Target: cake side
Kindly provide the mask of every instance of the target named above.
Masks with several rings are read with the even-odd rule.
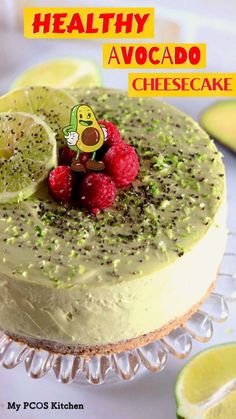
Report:
[[[60,343],[57,341],[52,341],[41,339],[37,339],[15,334],[5,331],[6,335],[15,341],[25,344],[36,349],[49,351],[50,353],[63,354],[68,354],[80,356],[88,359],[92,356],[113,354],[125,351],[129,351],[143,346],[163,338],[171,332],[186,323],[197,310],[198,310],[214,288],[214,283],[213,283],[201,301],[197,303],[183,316],[171,321],[161,328],[137,337],[111,344],[99,345],[95,345],[65,344]]]

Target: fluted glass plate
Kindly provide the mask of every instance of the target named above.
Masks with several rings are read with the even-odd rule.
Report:
[[[51,372],[59,382],[67,384],[74,381],[80,384],[88,383],[93,384],[101,384],[119,379],[124,381],[131,380],[146,369],[152,372],[159,372],[166,366],[169,356],[180,358],[186,358],[191,352],[193,341],[208,342],[213,334],[213,322],[224,322],[228,316],[228,302],[236,301],[236,233],[229,233],[229,240],[220,271],[218,275],[215,288],[208,298],[183,326],[174,330],[162,339],[132,350],[111,355],[97,356],[91,356],[88,360],[80,356],[54,354],[50,352],[29,347],[25,344],[19,343],[0,332],[0,363],[4,368],[13,369],[23,362],[26,372],[33,378],[41,378]]]

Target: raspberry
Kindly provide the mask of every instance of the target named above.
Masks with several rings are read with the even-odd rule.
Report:
[[[133,147],[127,144],[123,143],[124,144],[112,146],[106,153],[103,160],[104,161],[106,173],[113,179],[117,187],[124,187],[130,185],[136,177],[139,171],[139,160],[135,150]]]
[[[84,177],[80,185],[79,192],[79,200],[82,206],[88,207],[95,215],[98,211],[112,206],[116,196],[116,188],[115,184],[112,179],[108,176],[102,173],[97,173],[91,172]]]
[[[73,191],[73,186],[74,188],[76,178],[75,175],[69,166],[59,166],[52,170],[49,176],[49,185],[50,191],[52,195],[55,199],[60,201],[64,203],[68,203],[72,199]]]
[[[105,144],[111,147],[111,146],[123,143],[123,141],[120,133],[117,128],[113,123],[106,121],[99,121],[99,124],[103,126],[107,129],[107,139]]]
[[[76,157],[76,151],[73,150],[67,146],[64,146],[60,153],[60,163],[61,165],[65,165],[70,166],[73,159],[74,158]]]
[[[64,146],[60,153],[60,164],[62,165],[66,165],[70,166],[72,162],[72,161],[76,156],[77,152],[73,150],[67,146]],[[87,153],[83,152],[81,154],[80,152],[80,157],[79,159],[82,164],[84,165],[91,155],[91,153]]]
[[[81,154],[80,152],[80,157],[79,159],[82,164],[85,165],[87,161],[91,156],[91,153],[82,152]]]

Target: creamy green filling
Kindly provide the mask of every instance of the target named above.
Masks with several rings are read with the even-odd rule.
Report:
[[[116,123],[126,142],[134,146],[140,158],[140,172],[138,178],[129,189],[120,190],[116,201],[111,209],[99,214],[96,218],[86,213],[83,209],[72,206],[68,207],[59,206],[49,195],[47,185],[44,185],[37,195],[17,205],[0,205],[0,249],[2,257],[1,272],[9,277],[43,283],[49,286],[68,288],[75,286],[87,287],[91,284],[102,284],[122,281],[151,273],[160,269],[180,257],[196,243],[205,234],[212,222],[222,199],[224,188],[224,170],[221,158],[213,143],[194,121],[176,109],[164,103],[149,99],[132,99],[127,97],[125,93],[102,89],[95,89],[88,91],[74,91],[77,102],[89,104],[100,118]]]

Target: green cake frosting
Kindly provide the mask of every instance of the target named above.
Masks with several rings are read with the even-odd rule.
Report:
[[[0,289],[2,289],[0,300],[1,305],[11,304],[15,310],[12,316],[6,311],[0,310],[0,326],[9,329],[16,329],[17,333],[23,332],[27,321],[27,316],[34,320],[26,333],[34,337],[45,338],[51,333],[42,327],[43,318],[45,314],[45,325],[51,315],[55,321],[55,312],[60,309],[66,311],[65,327],[61,324],[51,328],[54,340],[59,334],[57,328],[63,331],[59,337],[64,341],[73,341],[72,334],[69,329],[70,314],[66,307],[76,290],[80,289],[86,296],[88,307],[91,299],[89,292],[91,288],[109,286],[140,278],[158,271],[180,258],[187,252],[204,236],[211,225],[223,199],[225,180],[221,157],[214,144],[203,130],[189,117],[170,105],[152,99],[128,98],[124,92],[101,88],[84,91],[80,90],[72,91],[78,104],[89,104],[100,119],[110,121],[116,124],[126,142],[134,146],[140,158],[140,171],[138,177],[129,189],[120,189],[115,203],[112,208],[99,214],[96,218],[78,207],[57,205],[48,192],[48,184],[43,185],[38,193],[20,204],[0,205],[0,232],[1,266]],[[43,300],[47,306],[40,314],[40,321],[37,323],[37,304],[42,305]],[[51,314],[50,307],[57,303],[57,307]],[[21,304],[25,294],[24,313]],[[34,311],[34,315],[27,313],[28,309]]]
[[[52,286],[61,287],[84,286],[92,281],[98,285],[105,281],[119,281],[137,276],[144,270],[147,274],[171,262],[185,253],[206,232],[212,221],[221,201],[224,185],[224,171],[220,155],[213,143],[192,119],[169,105],[153,100],[128,98],[124,93],[110,90],[95,89],[85,92],[78,90],[75,94],[78,103],[87,103],[92,106],[99,118],[114,122],[120,130],[125,141],[135,147],[140,159],[140,172],[138,178],[130,188],[119,191],[118,197],[113,207],[95,217],[86,213],[80,208],[58,206],[47,192],[47,185],[35,196],[17,205],[1,205],[0,210],[0,238],[1,252],[3,256],[1,273],[11,277],[32,281],[46,282]],[[97,276],[92,275],[95,268]]]

